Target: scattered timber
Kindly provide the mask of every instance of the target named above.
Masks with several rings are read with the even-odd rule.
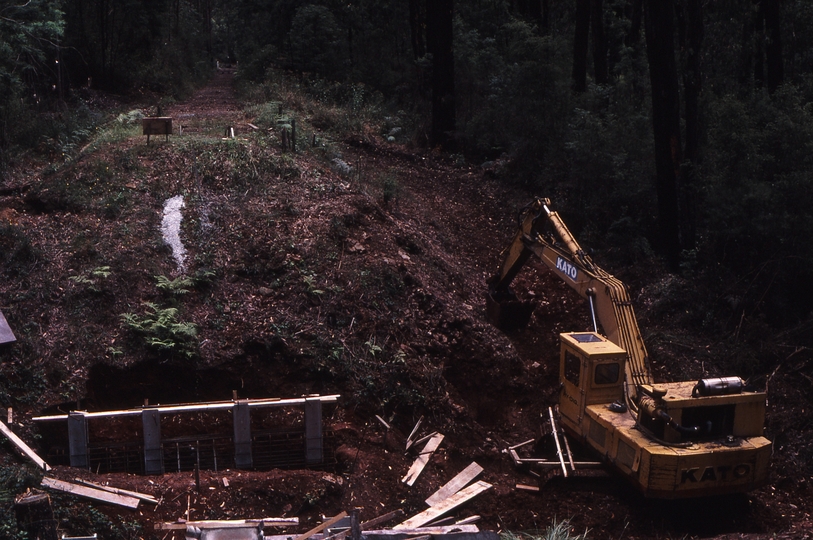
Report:
[[[137,498],[145,502],[153,504],[157,504],[160,502],[155,497],[151,495],[128,490],[102,485],[78,478],[73,481],[79,484],[117,494],[129,496]]]
[[[441,443],[444,437],[442,434],[435,434],[427,443],[403,479],[402,482],[410,486],[412,486],[428,462],[431,456]]]
[[[414,444],[413,439],[417,432],[420,426],[423,419],[422,415],[417,422],[413,429],[407,438],[406,445],[406,451]]]
[[[340,521],[348,515],[346,511],[343,511],[327,521],[296,537],[295,540],[306,540],[317,533],[318,533]]]
[[[475,462],[472,463],[433,494],[425,501],[427,505],[431,507],[441,502],[457,492],[467,485],[479,475],[484,470],[481,466]]]
[[[362,523],[359,526],[360,531],[372,530],[375,527],[392,520],[403,516],[404,514],[403,510],[399,509],[382,515]],[[352,532],[348,529],[323,539],[326,540],[344,540]]]
[[[158,523],[154,524],[154,529],[159,530],[184,530],[189,526],[193,526],[202,529],[244,528],[248,526],[257,526],[261,523],[264,528],[294,526],[299,524],[299,519],[296,517],[292,518],[266,518],[235,520],[213,520],[191,521],[182,521]]]
[[[478,526],[472,524],[466,525],[455,525],[433,526],[421,527],[398,529],[397,527],[392,529],[366,531],[365,536],[386,536],[390,537],[403,534],[412,535],[435,535],[448,534],[456,532],[463,532],[468,533],[479,532]]]
[[[534,486],[523,484],[516,484],[516,489],[519,490],[533,492],[539,492],[540,488],[538,486]]]
[[[492,485],[482,481],[478,481],[473,484],[461,490],[445,500],[393,527],[396,530],[401,530],[415,528],[427,524],[457,507],[463,504],[476,496],[492,487]]]
[[[32,461],[41,469],[47,471],[52,468],[41,458],[7,426],[0,420],[0,431],[27,457]]]
[[[138,507],[140,499],[130,496],[113,493],[106,491],[59,480],[48,477],[43,477],[41,486],[60,491],[65,492],[107,503],[134,509]]]
[[[462,526],[452,526],[448,528],[448,532],[442,532],[431,529],[416,529],[409,531],[370,531],[362,534],[362,540],[415,540],[418,538],[429,536],[434,540],[499,540],[499,536],[496,532],[490,531],[471,531],[466,529],[472,525],[466,525]],[[428,531],[422,534],[421,531]]]
[[[556,446],[557,452],[563,473],[564,477],[567,478],[568,474],[567,467],[566,467],[562,450],[558,434],[558,430],[555,421],[553,411],[551,407],[549,407],[549,413],[552,432]]]
[[[516,449],[527,445],[534,442],[536,440],[534,439],[530,439],[528,440],[523,442],[509,447],[509,450],[516,450]]]

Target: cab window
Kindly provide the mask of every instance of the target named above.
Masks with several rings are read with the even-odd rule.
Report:
[[[576,386],[579,386],[580,376],[580,366],[581,362],[579,357],[567,350],[565,351],[564,368],[564,375],[565,379]]]
[[[599,364],[595,366],[594,375],[594,383],[598,385],[614,384],[618,382],[620,375],[620,364],[616,363],[605,363],[603,364]]]

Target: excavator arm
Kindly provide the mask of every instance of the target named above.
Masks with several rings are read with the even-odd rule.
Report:
[[[490,313],[497,313],[510,304],[505,300],[514,297],[510,289],[511,283],[528,260],[534,256],[543,263],[580,295],[589,301],[594,323],[598,322],[607,338],[627,352],[626,371],[625,375],[628,403],[634,407],[638,386],[651,385],[653,381],[646,350],[625,285],[617,279],[597,266],[580,246],[557,213],[549,209],[550,201],[546,199],[537,199],[520,211],[518,231],[505,251],[497,274],[489,280],[489,295]]]

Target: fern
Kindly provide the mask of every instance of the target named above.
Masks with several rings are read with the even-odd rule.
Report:
[[[100,281],[109,277],[112,273],[112,272],[109,266],[99,266],[89,271],[87,275],[83,274],[71,276],[68,278],[78,284],[87,286],[89,290],[96,292],[100,292],[98,285]]]
[[[197,355],[196,348],[197,326],[193,323],[178,320],[179,310],[174,307],[163,308],[154,303],[145,302],[146,312],[141,315],[130,313],[120,314],[124,325],[142,336],[147,346],[159,350],[180,352],[189,358]]]
[[[195,279],[183,276],[171,280],[165,276],[161,275],[153,276],[156,280],[156,285],[159,290],[175,295],[183,295],[188,293],[190,289],[195,286]]]

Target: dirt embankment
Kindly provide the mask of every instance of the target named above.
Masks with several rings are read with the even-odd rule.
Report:
[[[516,288],[534,295],[541,305],[528,328],[506,336],[485,322],[484,287],[515,227],[514,213],[529,197],[504,189],[478,166],[456,164],[445,157],[387,141],[373,131],[291,153],[281,153],[276,125],[264,124],[262,108],[242,109],[231,90],[231,74],[224,71],[189,101],[164,110],[185,133],[151,143],[133,135],[100,145],[77,160],[27,180],[9,178],[0,200],[0,218],[9,255],[0,294],[4,312],[16,326],[19,342],[5,351],[6,392],[41,384],[37,401],[17,401],[27,437],[36,433],[25,418],[74,406],[107,409],[157,403],[229,399],[235,389],[241,397],[289,397],[315,393],[342,395],[338,405],[326,413],[336,462],[329,470],[202,471],[199,492],[191,472],[149,477],[81,472],[83,477],[160,496],[159,506],[131,513],[103,507],[105,513],[140,522],[149,538],[155,522],[180,518],[207,519],[300,516],[303,529],[318,516],[358,507],[364,520],[402,507],[409,515],[425,509],[423,500],[474,459],[485,468],[482,478],[495,486],[458,515],[481,514],[483,528],[518,531],[545,528],[552,520],[570,518],[576,531],[591,530],[591,538],[715,537],[720,538],[804,538],[810,532],[810,479],[800,475],[793,462],[810,453],[800,435],[793,434],[797,403],[806,403],[791,373],[807,364],[793,363],[773,376],[769,426],[788,427],[789,433],[768,433],[780,440],[771,485],[748,495],[707,501],[657,502],[644,500],[615,476],[547,482],[538,495],[514,489],[517,483],[534,484],[536,479],[513,468],[502,449],[539,435],[543,414],[557,399],[558,332],[588,328],[585,307],[564,284],[534,265],[518,279]],[[182,233],[192,282],[160,287],[155,277],[182,278],[159,234],[163,201],[179,194],[184,197]],[[149,336],[165,341],[165,347],[147,345],[143,335],[122,323],[122,313],[141,317],[169,308],[177,310],[177,321],[196,324],[195,340],[171,333]],[[415,456],[404,452],[405,437],[423,415],[421,435],[437,430],[447,437],[413,488],[400,482]],[[303,100],[294,111],[306,140],[330,138],[308,123],[319,115]],[[137,433],[101,426],[91,436],[116,440],[137,439]],[[210,419],[185,426],[210,432],[216,422]],[[55,473],[66,480],[81,473],[60,466]],[[393,426],[389,431],[375,417],[376,413]],[[664,353],[658,361],[682,360]],[[223,138],[234,127],[237,139]],[[50,452],[46,435],[40,450]]]

